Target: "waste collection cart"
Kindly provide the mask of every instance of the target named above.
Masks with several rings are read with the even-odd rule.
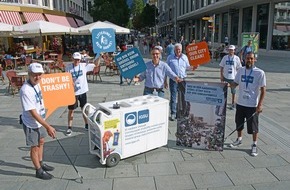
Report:
[[[109,167],[116,166],[121,159],[136,155],[162,146],[167,145],[168,135],[168,112],[169,103],[166,99],[151,95],[146,95],[110,102],[100,103],[95,107],[88,103],[84,106],[83,111],[84,114],[88,120],[89,126],[89,149],[91,154],[97,155],[100,159],[100,163],[104,165],[105,164]]]

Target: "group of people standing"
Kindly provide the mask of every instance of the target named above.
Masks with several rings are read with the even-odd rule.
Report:
[[[244,59],[245,67],[242,67],[240,58],[234,54],[235,46],[229,45],[229,55],[224,56],[220,64],[220,68],[221,81],[229,83],[231,87],[232,99],[232,103],[231,108],[234,108],[236,103],[236,113],[235,120],[238,133],[238,139],[229,146],[236,147],[242,143],[242,133],[244,120],[246,117],[247,123],[247,130],[249,134],[253,134],[253,142],[251,155],[257,156],[258,113],[262,112],[262,104],[265,96],[266,80],[265,73],[254,65],[255,59],[255,54],[251,51],[247,52]],[[51,179],[54,177],[47,172],[55,169],[43,162],[43,153],[44,137],[48,135],[53,138],[56,138],[56,130],[49,124],[45,120],[45,108],[39,83],[44,72],[42,65],[38,63],[31,63],[28,68],[28,80],[25,82],[20,91],[20,97],[23,110],[21,118],[26,139],[26,144],[31,147],[30,156],[36,171],[36,177],[42,179]],[[189,61],[186,55],[182,53],[182,43],[173,44],[171,43],[167,46],[168,56],[165,63],[160,58],[162,50],[158,47],[154,47],[151,51],[151,58],[153,59],[146,63],[146,71],[135,77],[133,81],[137,82],[145,80],[144,95],[151,94],[155,94],[164,98],[164,89],[170,88],[170,120],[176,120],[177,106],[178,83],[183,83],[187,76],[187,70],[194,70],[197,68],[189,65]],[[79,105],[82,109],[87,102],[88,85],[86,75],[86,66],[80,63],[82,56],[78,51],[73,54],[73,63],[66,68],[67,72],[71,73],[73,80],[75,92],[75,103],[68,106],[68,128],[66,132],[68,136],[72,134],[72,124],[74,111]],[[235,102],[235,88],[239,85],[237,102]],[[88,129],[88,123],[84,115],[85,129]],[[170,77],[168,85],[167,77]],[[96,64],[100,61],[95,60]]]

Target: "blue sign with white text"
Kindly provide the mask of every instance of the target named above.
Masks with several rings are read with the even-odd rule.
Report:
[[[137,112],[139,113],[135,112],[126,113],[124,117],[125,117],[125,127],[132,126],[137,125],[135,124],[140,124],[149,122],[149,109],[145,109],[147,110],[141,110]]]
[[[117,65],[121,73],[124,78],[133,79],[134,77],[135,76],[145,71],[146,70],[146,66],[144,61],[138,49],[136,48],[132,48],[124,52],[122,52],[115,57],[115,62]]]
[[[115,36],[115,32],[114,29],[110,28],[102,28],[98,29],[93,29],[92,32],[92,36],[93,50],[95,54],[98,54],[102,52],[115,52],[116,50]]]

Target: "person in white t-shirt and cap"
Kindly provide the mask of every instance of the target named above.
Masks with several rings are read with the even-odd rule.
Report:
[[[234,45],[230,45],[228,48],[228,55],[225,55],[222,59],[219,65],[220,65],[220,78],[221,82],[226,82],[230,84],[234,80],[237,73],[237,70],[242,67],[241,62],[239,57],[235,55],[235,47]],[[230,109],[233,109],[235,106],[235,96],[236,92],[235,88],[231,87],[232,100],[231,104]]]
[[[57,137],[56,136],[56,131],[45,119],[45,109],[44,102],[39,83],[41,79],[44,72],[42,65],[38,63],[31,63],[28,67],[28,75],[29,79],[25,82],[21,88],[20,93],[20,97],[22,108],[23,108],[22,115],[20,115],[20,122],[23,126],[24,134],[25,132],[26,142],[27,146],[30,146],[30,154],[31,160],[36,170],[36,177],[41,179],[48,180],[54,177],[46,171],[51,171],[55,168],[43,163],[43,156],[44,138],[48,135],[53,138]]]
[[[80,106],[82,110],[84,106],[87,102],[87,97],[86,93],[87,93],[89,89],[88,88],[87,77],[86,73],[87,73],[86,63],[81,63],[82,56],[79,52],[75,52],[73,55],[73,63],[68,65],[66,68],[66,72],[67,72],[71,73],[74,85],[75,96],[75,100],[76,99],[74,104],[68,106],[68,128],[65,135],[70,136],[72,133],[72,125],[74,110],[79,106]],[[88,129],[88,122],[85,116],[83,114],[83,118],[85,123],[85,129]],[[78,101],[79,103],[81,105],[78,105]]]

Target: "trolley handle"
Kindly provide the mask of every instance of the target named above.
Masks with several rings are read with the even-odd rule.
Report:
[[[89,115],[92,115],[96,110],[96,108],[92,105],[90,103],[86,103],[84,106],[82,111],[85,117],[89,119]]]

